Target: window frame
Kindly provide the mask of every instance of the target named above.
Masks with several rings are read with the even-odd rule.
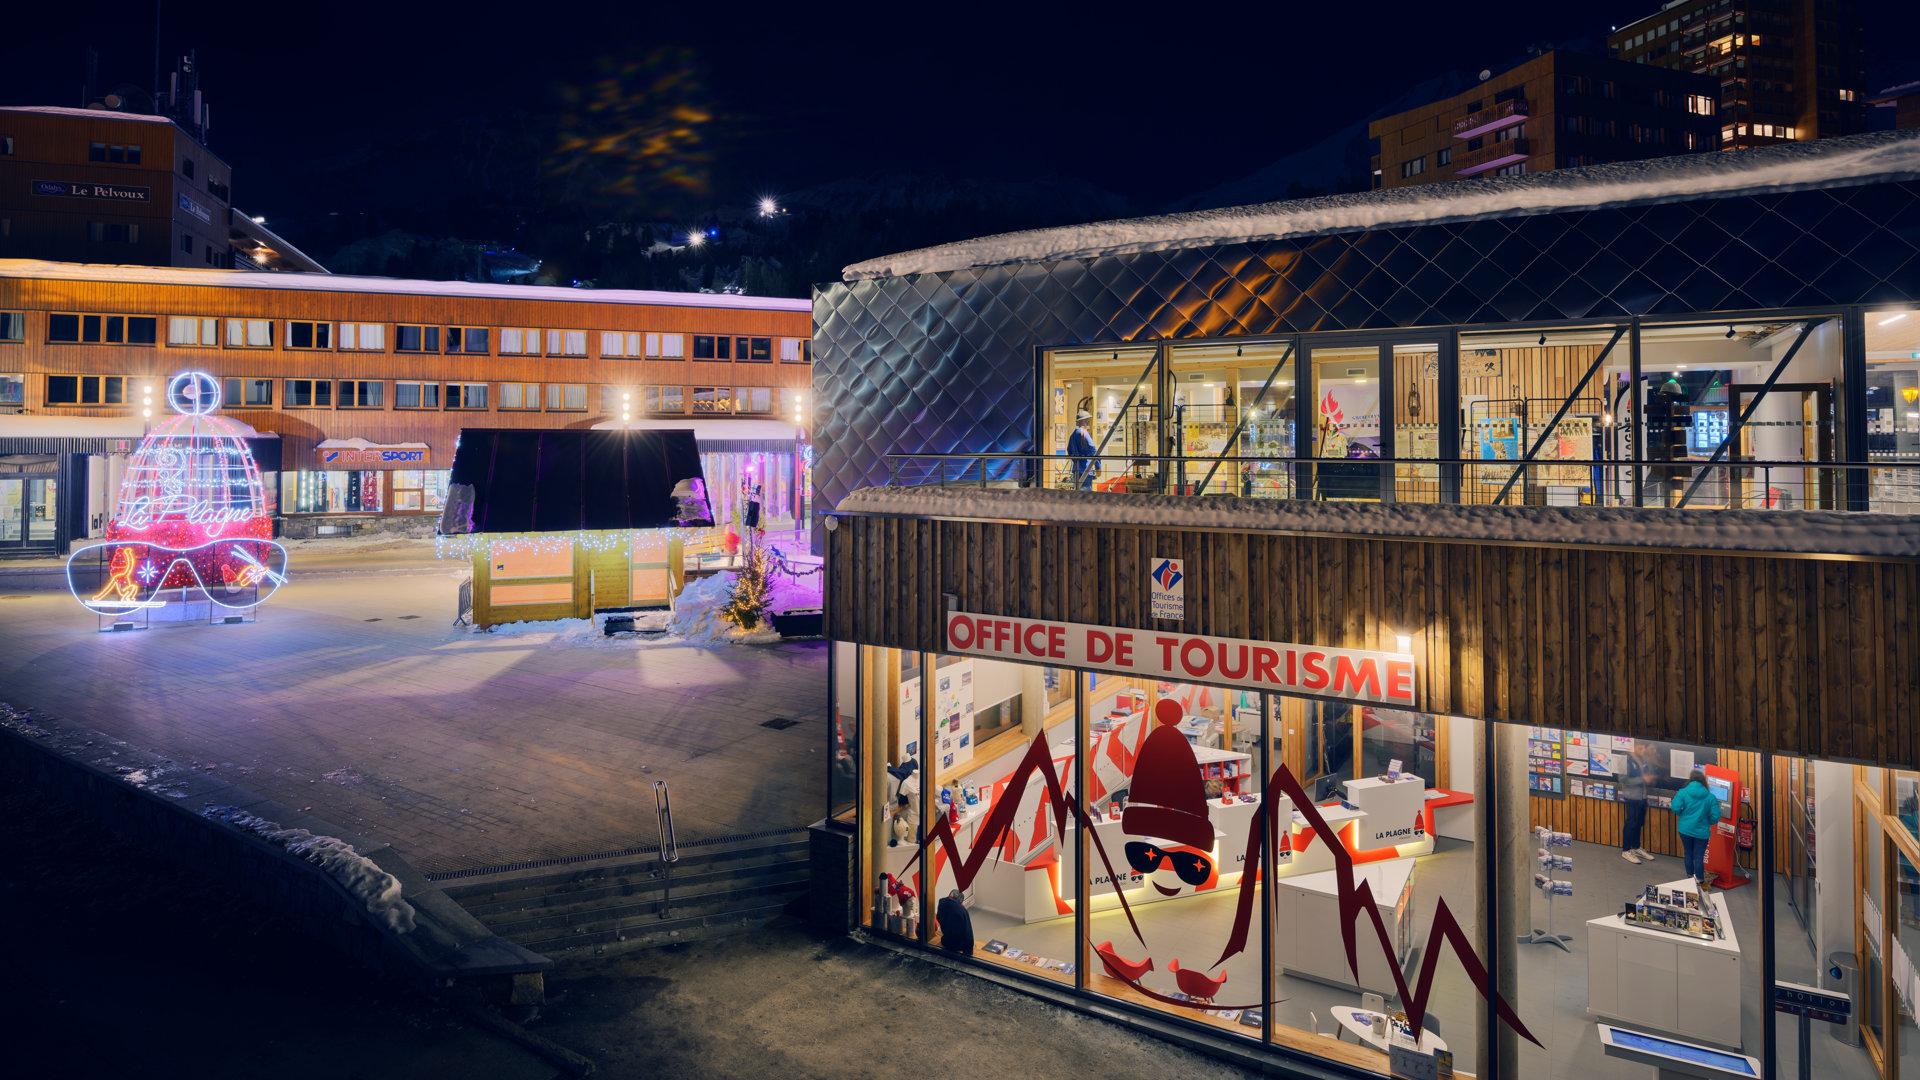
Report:
[[[493,406],[489,392],[490,382],[447,381],[443,382],[442,411],[458,411],[473,412],[490,411]],[[472,390],[477,390],[482,401],[478,404],[469,404]],[[460,403],[454,403],[457,396]]]
[[[589,357],[589,332],[584,330],[572,330],[557,328],[543,328],[543,350],[540,355],[551,357],[579,359]],[[573,334],[581,335],[579,352],[567,351],[568,339]]]
[[[526,412],[540,412],[544,393],[542,382],[503,381],[498,384],[498,403],[496,407],[499,411]],[[516,388],[521,404],[508,404],[508,387]],[[530,395],[533,404],[525,403]],[[526,394],[529,387],[532,391],[531,395]]]
[[[447,325],[443,330],[441,343],[443,355],[483,356],[492,355],[492,336],[490,327],[470,325]],[[470,335],[480,335],[481,340],[479,348],[468,348]]]
[[[19,311],[0,311],[0,344],[25,344],[27,318],[25,310]],[[12,330],[11,336],[9,332],[10,326]]]
[[[334,351],[364,352],[387,352],[386,335],[386,324],[378,322],[349,321],[336,323],[335,344]],[[369,328],[377,330],[381,338],[381,343],[373,347],[362,344],[363,331]],[[346,344],[348,337],[354,339],[354,344]]]
[[[168,324],[167,347],[219,348],[221,339],[221,320],[217,317],[206,317],[187,315],[167,315]],[[176,323],[195,323],[196,340],[191,342],[174,340],[173,331]]]
[[[48,314],[47,344],[106,345],[158,345],[158,316],[103,312],[82,312],[52,311]],[[53,338],[55,319],[73,318],[77,336],[71,340]],[[150,324],[151,336],[145,341],[134,341],[129,332],[136,321]],[[89,319],[94,321],[98,336],[90,339],[86,336]],[[118,322],[118,338],[108,337],[112,326]]]
[[[794,364],[811,364],[810,344],[811,338],[784,336],[779,339],[781,343],[780,355],[779,359],[781,363]],[[790,344],[798,346],[793,350],[798,356],[789,358],[786,346]]]
[[[683,332],[648,332],[646,336],[645,355],[647,359],[683,360],[688,358],[687,334]],[[666,351],[670,342],[674,347],[674,351]]]
[[[384,379],[338,379],[334,400],[336,410],[377,410],[385,408]],[[369,388],[372,392],[373,401],[367,401]]]
[[[223,348],[258,350],[274,348],[274,319],[243,317],[228,317],[223,320]],[[263,344],[254,344],[251,339],[251,331],[258,326],[265,326],[267,341]],[[241,341],[236,342],[234,332],[237,325],[241,331]]]
[[[439,410],[442,397],[441,391],[442,385],[438,380],[393,380],[394,391],[392,408],[398,411],[416,411]],[[402,389],[407,387],[415,388],[419,393],[418,403],[411,405],[403,404],[401,399]],[[427,400],[431,390],[431,402]]]
[[[498,355],[507,356],[541,356],[540,347],[543,341],[543,331],[539,328],[519,326],[499,327],[499,346]],[[508,347],[509,335],[513,335],[519,342],[518,347]]]
[[[588,384],[580,383],[545,383],[544,410],[552,412],[587,412],[590,406],[591,395],[588,391]],[[576,389],[580,391],[580,404],[576,406],[565,403],[570,391]],[[560,392],[559,397],[560,403],[556,404],[556,391]]]
[[[420,324],[396,323],[391,325],[393,330],[393,352],[414,355],[431,355],[440,353],[441,337],[441,328],[439,324]],[[419,343],[417,347],[409,348],[403,345],[404,332],[410,330],[418,332]]]
[[[42,376],[43,393],[42,404],[50,408],[114,408],[127,406],[127,383],[134,377],[123,375],[112,375],[89,373],[49,372]],[[52,391],[52,384],[55,379],[75,379],[75,401],[55,401]],[[118,401],[107,401],[107,389],[110,383],[118,383]],[[96,400],[86,401],[84,389],[89,383],[95,387]]]
[[[280,409],[324,409],[329,410],[334,409],[333,380],[327,378],[307,377],[282,377]],[[292,389],[295,384],[303,384],[308,388],[308,403],[296,403]],[[324,396],[325,402],[316,399]],[[316,391],[324,391],[323,395]]]
[[[333,323],[325,320],[286,320],[285,327],[284,348],[289,350],[308,351],[332,351],[335,337]],[[307,327],[315,343],[307,345],[298,345],[295,340],[295,327]],[[322,336],[326,339],[324,344],[319,342]]]
[[[274,384],[277,380],[270,376],[226,376],[222,378],[223,390],[222,407],[227,408],[273,408]],[[268,388],[264,401],[251,400],[246,394],[252,384],[263,384]]]

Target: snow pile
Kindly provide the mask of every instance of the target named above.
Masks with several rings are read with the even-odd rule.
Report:
[[[547,645],[565,647],[598,647],[621,644],[620,639],[608,638],[604,631],[604,615],[596,615],[589,619],[566,618],[551,620],[525,621],[497,624],[491,627],[474,627],[470,633],[499,637],[526,639],[528,644]]]
[[[1162,496],[1045,489],[991,489],[930,487],[856,489],[839,504],[842,512],[1173,528],[1231,529],[1316,534],[1648,548],[1674,548],[1805,554],[1837,554],[1884,558],[1920,558],[1920,516],[1822,511],[1710,510],[1319,502],[1216,497],[1185,499]]]
[[[363,904],[368,913],[393,933],[409,933],[416,927],[414,907],[401,897],[402,887],[395,878],[342,840],[335,837],[316,835],[304,829],[288,828],[233,807],[209,806],[201,812],[206,816],[249,832],[320,868]]]
[[[674,602],[673,616],[669,624],[671,632],[688,644],[705,648],[724,643],[763,644],[779,641],[779,636],[767,619],[753,631],[744,631],[721,618],[720,611],[732,596],[738,575],[730,572],[695,579],[688,584]]]
[[[1611,204],[1679,199],[1920,177],[1920,132],[1896,131],[1793,143],[1747,151],[1696,154],[1502,178],[1479,179],[1002,234],[919,249],[852,264],[843,271],[846,281],[949,271],[1010,263],[1084,258],[1277,239],[1331,232],[1502,215],[1585,209]]]

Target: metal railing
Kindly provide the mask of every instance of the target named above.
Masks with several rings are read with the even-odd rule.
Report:
[[[1234,496],[1247,498],[1525,506],[1663,507],[1685,509],[1841,510],[1920,514],[1920,459],[1850,463],[1810,461],[1554,459],[1518,460],[1491,458],[1309,459],[1287,457],[1108,455],[1078,458],[1024,453],[922,453],[887,455],[888,486],[956,486],[1082,490],[1180,497]]]
[[[678,860],[677,844],[674,832],[668,782],[663,779],[654,781],[652,787],[656,804],[656,822],[659,836],[658,857],[663,878],[662,897],[658,915],[662,920],[668,918],[670,912],[672,867]]]

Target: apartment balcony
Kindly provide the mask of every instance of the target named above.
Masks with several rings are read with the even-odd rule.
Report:
[[[1518,162],[1525,161],[1532,153],[1529,138],[1519,138],[1489,144],[1477,150],[1454,155],[1455,177],[1479,175]]]
[[[1452,136],[1456,139],[1469,139],[1523,122],[1529,117],[1529,104],[1524,98],[1500,102],[1455,121]]]

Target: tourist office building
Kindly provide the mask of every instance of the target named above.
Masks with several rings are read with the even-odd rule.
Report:
[[[815,835],[817,913],[874,940],[1254,1066],[1298,1075],[1793,1076],[1884,1077],[1920,1075],[1920,504],[1920,138],[1909,132],[985,238],[863,263],[815,294],[817,469],[831,639],[830,806]]]
[[[443,506],[455,443],[462,428],[690,428],[698,437],[717,520],[736,519],[747,484],[761,489],[769,528],[792,529],[805,520],[808,488],[804,409],[811,375],[808,301],[720,294],[666,293],[277,273],[0,260],[0,549],[65,548],[75,540],[100,535],[128,455],[165,406],[155,404],[173,375],[194,369],[215,376],[223,390],[220,413],[244,424],[282,535],[309,536],[379,527],[429,531]]]

